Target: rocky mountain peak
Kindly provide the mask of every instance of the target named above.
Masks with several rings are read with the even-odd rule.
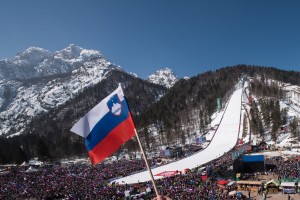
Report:
[[[24,65],[28,64],[35,65],[42,61],[51,57],[51,52],[45,49],[37,47],[29,47],[29,48],[24,51],[25,52],[17,53],[17,54],[13,60],[13,63],[19,65]]]
[[[158,70],[153,74],[147,77],[147,81],[152,83],[162,85],[168,88],[171,88],[179,79],[176,75],[170,68],[167,67],[159,70]]]

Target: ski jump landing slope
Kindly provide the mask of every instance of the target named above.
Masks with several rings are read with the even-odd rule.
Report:
[[[198,153],[186,158],[180,160],[176,162],[169,163],[169,164],[154,168],[151,169],[155,179],[163,178],[160,176],[155,176],[156,174],[161,173],[167,171],[182,171],[187,168],[191,169],[209,162],[214,159],[221,157],[225,153],[232,149],[236,144],[239,132],[240,120],[241,107],[242,95],[242,89],[237,89],[233,94],[228,104],[222,119],[216,132],[211,142],[208,147]],[[151,180],[150,175],[148,171],[141,172],[114,180],[112,181],[121,184],[129,184],[148,181]]]

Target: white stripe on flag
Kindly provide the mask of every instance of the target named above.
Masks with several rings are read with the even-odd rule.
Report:
[[[88,136],[93,128],[101,119],[103,117],[110,111],[107,105],[108,100],[114,95],[117,93],[121,102],[124,100],[124,95],[121,87],[119,84],[119,87],[113,92],[105,98],[98,104],[93,108],[83,117],[71,128],[71,131],[85,138]]]

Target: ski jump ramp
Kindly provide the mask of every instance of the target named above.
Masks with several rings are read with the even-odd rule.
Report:
[[[215,133],[215,134],[210,143],[206,148],[199,152],[189,157],[161,166],[151,169],[155,179],[159,179],[163,177],[154,175],[167,171],[182,171],[187,168],[191,169],[202,165],[222,156],[225,153],[232,149],[235,145],[239,134],[241,114],[242,88],[235,91],[232,95],[226,109],[218,128]],[[148,170],[117,179],[112,181],[121,184],[131,184],[141,182],[145,182],[151,180]]]

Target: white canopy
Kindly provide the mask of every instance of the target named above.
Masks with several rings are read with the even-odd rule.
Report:
[[[236,181],[231,181],[226,185],[229,186],[230,186],[236,183]]]
[[[279,186],[284,187],[295,187],[295,182],[281,182],[281,185]]]
[[[28,164],[28,163],[24,161],[20,166],[27,166]]]
[[[28,172],[34,172],[39,171],[31,166],[25,171]]]

